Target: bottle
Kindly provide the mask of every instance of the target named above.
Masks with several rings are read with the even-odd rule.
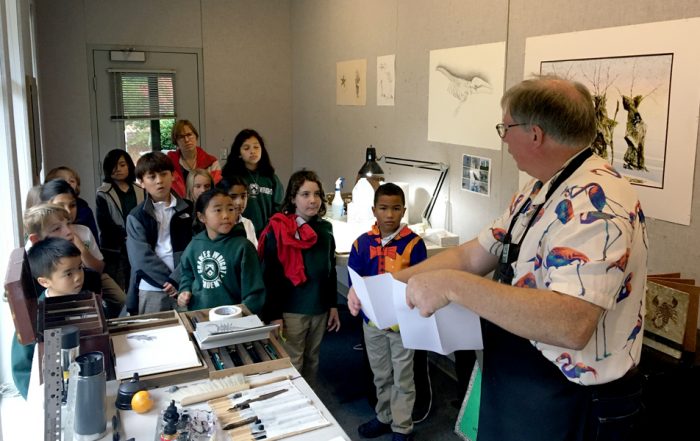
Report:
[[[175,403],[175,400],[171,400],[171,403],[163,413],[163,422],[166,424],[172,422],[176,424],[180,416]]]
[[[62,404],[66,404],[69,378],[69,369],[70,365],[76,358],[79,354],[80,331],[77,326],[69,325],[62,328],[61,345],[61,362],[63,373],[63,383],[64,387],[62,397]]]
[[[106,432],[105,402],[106,390],[106,375],[104,367],[104,357],[102,352],[95,351],[78,356],[75,361],[79,367],[79,373],[75,380],[76,386],[76,392],[74,430],[76,441],[90,441],[100,439]]]
[[[341,190],[345,180],[343,177],[339,177],[335,182],[335,192],[333,200],[331,206],[331,218],[338,220],[342,219],[344,207],[344,202],[342,198]]]
[[[179,435],[176,427],[176,423],[173,421],[169,421],[165,426],[161,435],[160,438],[161,441],[174,441],[178,439]]]

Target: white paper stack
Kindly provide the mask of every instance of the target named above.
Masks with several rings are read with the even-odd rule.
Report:
[[[132,378],[135,371],[141,376],[200,366],[201,362],[185,328],[181,325],[145,329],[128,333],[113,335],[111,338],[115,356],[115,369],[117,380]]]
[[[397,324],[398,322],[394,307],[394,302],[392,292],[392,281],[394,280],[391,274],[387,273],[367,278],[363,278],[355,272],[352,268],[348,267],[348,271],[355,291],[362,305],[362,310],[369,319],[380,329],[385,329]]]
[[[198,344],[201,349],[209,349],[268,338],[270,332],[278,327],[278,325],[265,325],[256,314],[248,316],[214,321],[203,322],[199,322],[193,334]]]
[[[428,350],[445,355],[460,350],[483,349],[483,343],[479,316],[472,311],[460,305],[451,303],[435,312],[431,317],[421,317],[418,307],[410,310],[406,303],[406,284],[394,280],[394,304],[404,347],[412,349]]]

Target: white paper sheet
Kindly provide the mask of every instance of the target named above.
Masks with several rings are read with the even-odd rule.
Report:
[[[394,307],[394,302],[392,294],[394,280],[391,274],[387,273],[371,277],[363,278],[355,272],[352,268],[348,267],[348,271],[355,291],[362,305],[362,309],[365,314],[379,329],[385,329],[397,324],[397,319]]]
[[[193,367],[202,365],[184,326],[177,325],[167,327],[146,329],[135,331],[125,334],[118,334],[111,337],[112,344],[114,349],[116,378],[120,380],[132,377],[134,372],[138,372],[142,376],[152,374]]]
[[[392,279],[394,308],[405,348],[427,350],[445,355],[458,350],[483,349],[483,344],[479,316],[472,311],[457,304],[451,303],[435,312],[431,317],[426,318],[421,316],[418,308],[410,309],[406,303],[406,284]]]

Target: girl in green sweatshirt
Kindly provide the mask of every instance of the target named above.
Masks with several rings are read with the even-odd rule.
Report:
[[[195,206],[197,217],[205,225],[205,230],[195,236],[185,250],[180,262],[181,267],[180,290],[178,297],[178,305],[193,310],[208,308],[231,304],[245,304],[252,313],[256,314],[260,312],[265,301],[265,290],[260,266],[255,248],[246,237],[245,227],[237,222],[238,214],[235,209],[233,200],[224,190],[213,189],[201,194],[197,200]]]

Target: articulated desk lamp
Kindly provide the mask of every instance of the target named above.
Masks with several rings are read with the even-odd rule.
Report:
[[[379,175],[383,175],[383,171],[377,161],[382,160],[387,164],[431,170],[440,172],[436,186],[433,191],[430,199],[422,214],[422,220],[427,226],[431,226],[429,220],[446,177],[449,167],[447,164],[440,162],[433,162],[387,156],[383,156],[377,160],[376,150],[371,144],[366,150],[366,161],[359,171],[360,176],[370,178]]]

